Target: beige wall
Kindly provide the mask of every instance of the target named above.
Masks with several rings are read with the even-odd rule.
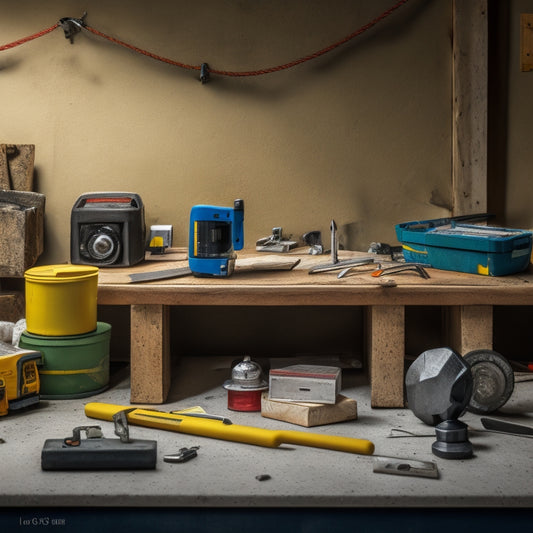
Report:
[[[214,75],[206,86],[198,82],[198,73],[163,64],[112,44],[83,30],[70,45],[60,30],[0,54],[0,142],[36,144],[36,189],[46,194],[46,250],[40,262],[61,262],[69,260],[70,210],[80,193],[98,190],[125,190],[140,193],[146,207],[146,224],[173,223],[176,245],[187,245],[188,209],[199,202],[230,206],[236,197],[245,199],[245,247],[254,247],[256,239],[270,234],[272,226],[283,226],[284,233],[299,237],[306,231],[320,229],[327,240],[331,218],[337,220],[345,247],[364,250],[371,241],[395,242],[394,223],[408,220],[449,215],[451,177],[451,1],[426,2],[413,0],[361,37],[319,59],[283,72],[258,77],[226,78]],[[268,0],[111,1],[107,0],[0,0],[0,45],[53,25],[63,16],[80,17],[85,9],[89,26],[166,57],[195,65],[205,62],[218,69],[247,70],[281,64],[321,48],[351,33],[393,4],[394,0]]]

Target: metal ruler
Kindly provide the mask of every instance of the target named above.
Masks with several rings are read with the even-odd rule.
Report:
[[[146,272],[134,273],[129,275],[130,281],[135,283],[138,282],[145,282],[157,280],[167,279],[186,276],[193,274],[189,267],[180,267],[178,268],[173,268],[151,272]]]

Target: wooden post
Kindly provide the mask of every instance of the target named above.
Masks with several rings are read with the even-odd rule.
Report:
[[[487,0],[454,0],[453,5],[453,120],[452,143],[452,174],[453,214],[457,215],[487,212],[487,134],[488,78],[488,27]]]
[[[493,346],[493,307],[490,305],[475,305],[471,306],[452,306],[446,309],[446,320],[448,339],[450,347],[462,356],[473,350],[483,349],[492,350]]]
[[[404,407],[404,367],[405,345],[405,306],[369,306],[367,310],[367,342],[368,354],[367,358],[370,366],[371,396],[371,407]]]
[[[131,403],[164,403],[170,389],[171,375],[169,339],[169,307],[164,305],[131,305],[131,356]]]

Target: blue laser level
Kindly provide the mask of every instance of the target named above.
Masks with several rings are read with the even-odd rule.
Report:
[[[235,251],[244,248],[244,231],[243,227],[244,215],[244,200],[236,199],[233,208],[204,205],[196,205],[191,209],[189,233],[189,266],[194,276],[199,277],[229,277],[234,271],[236,255]]]

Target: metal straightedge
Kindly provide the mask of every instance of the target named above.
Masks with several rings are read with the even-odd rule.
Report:
[[[373,471],[376,473],[384,473],[397,475],[423,477],[437,479],[439,476],[439,472],[436,463],[429,461],[423,461],[389,457],[382,457],[376,456],[374,459],[374,464]]]

